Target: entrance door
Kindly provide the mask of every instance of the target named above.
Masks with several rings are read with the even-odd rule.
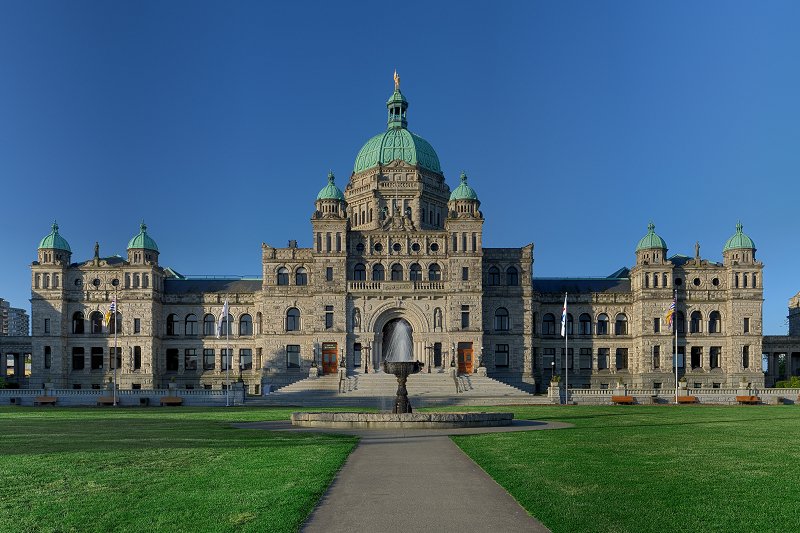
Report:
[[[458,343],[457,355],[458,373],[471,374],[473,370],[473,354],[472,343]]]
[[[324,374],[336,373],[338,370],[338,352],[336,343],[322,343],[322,370]]]

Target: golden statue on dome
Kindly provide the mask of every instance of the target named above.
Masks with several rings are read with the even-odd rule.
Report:
[[[400,80],[400,78],[395,68],[393,79],[394,77],[395,90],[399,90]]]

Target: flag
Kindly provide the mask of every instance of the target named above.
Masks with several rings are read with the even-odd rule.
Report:
[[[672,328],[673,322],[676,306],[676,296],[674,296],[673,300],[670,305],[667,312],[666,311],[665,320],[669,328]]]
[[[564,305],[563,308],[561,320],[561,335],[563,338],[566,334],[567,309],[567,294],[565,293]]]
[[[104,326],[109,327],[112,316],[114,316],[116,312],[117,303],[116,302],[116,294],[112,299],[109,309],[104,316]]]
[[[223,308],[222,312],[218,320],[216,337],[219,338],[221,337],[223,324],[223,319],[225,322],[226,331],[230,327],[228,323],[229,307],[229,303],[226,297]]]

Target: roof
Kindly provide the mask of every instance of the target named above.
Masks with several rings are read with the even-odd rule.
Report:
[[[158,252],[158,248],[155,242],[147,233],[147,227],[143,220],[140,226],[140,232],[129,241],[127,248],[130,249],[144,249]]]
[[[451,193],[449,199],[450,201],[459,200],[471,200],[478,201],[478,196],[474,189],[467,184],[467,178],[466,174],[462,172],[460,179],[460,183]]]
[[[190,294],[213,293],[255,293],[261,290],[262,286],[262,279],[168,279],[164,279],[164,290],[165,294]]]
[[[58,232],[59,227],[56,221],[54,221],[51,227],[51,233],[42,238],[37,249],[51,249],[67,251],[71,253],[71,249],[68,243]]]
[[[756,249],[755,245],[752,239],[743,233],[743,225],[738,221],[736,228],[736,233],[727,240],[723,248],[723,252],[734,249]]]
[[[639,242],[636,247],[636,251],[648,249],[667,249],[666,241],[654,232],[655,226],[652,221],[648,225],[648,232]]]
[[[576,294],[587,293],[627,293],[631,291],[631,283],[629,278],[533,278],[532,283],[533,289],[540,293]]]
[[[342,192],[335,184],[335,178],[333,173],[329,171],[328,177],[328,181],[327,185],[320,190],[317,196],[317,200],[330,199],[338,200],[344,202],[345,198]]]

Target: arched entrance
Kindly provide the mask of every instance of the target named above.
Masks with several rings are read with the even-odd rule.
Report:
[[[393,318],[387,322],[383,328],[382,335],[382,361],[414,361],[413,344],[413,329],[410,323],[403,318]]]

